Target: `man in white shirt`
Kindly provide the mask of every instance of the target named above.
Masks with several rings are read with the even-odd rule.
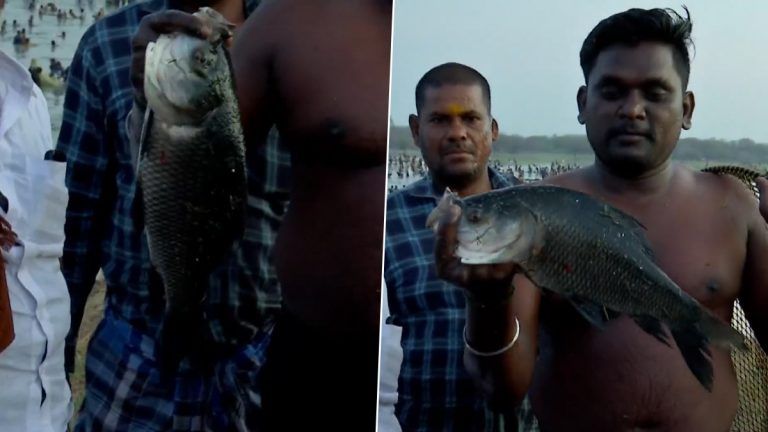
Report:
[[[398,432],[402,430],[395,414],[395,405],[398,397],[397,390],[398,378],[402,361],[403,353],[401,345],[401,338],[402,328],[385,322],[390,315],[388,302],[386,282],[382,279],[381,316],[381,334],[379,364],[379,403],[377,424],[379,432]]]
[[[46,152],[53,149],[50,119],[45,98],[25,68],[0,50],[0,191],[7,199],[7,208],[0,207],[0,215],[9,222],[18,239],[10,248],[1,250],[11,307],[15,338],[0,355],[0,430],[16,432],[64,432],[72,412],[72,400],[64,369],[64,343],[70,322],[69,297],[59,263],[64,241],[63,224],[68,196],[64,182],[65,163],[45,160]]]

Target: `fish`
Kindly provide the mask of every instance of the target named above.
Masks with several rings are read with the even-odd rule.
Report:
[[[231,253],[236,242],[244,233],[247,192],[244,139],[230,60],[225,42],[233,26],[211,8],[201,8],[196,14],[213,29],[211,36],[204,39],[177,33],[163,35],[146,47],[144,90],[148,106],[139,141],[136,200],[140,209],[136,223],[146,234],[151,264],[164,283],[165,309],[157,340],[157,359],[164,371],[173,371],[184,358],[203,359],[207,352],[200,342],[206,334],[204,306],[210,273]]]
[[[767,173],[761,173],[757,171],[750,169],[734,165],[723,165],[719,166],[714,166],[705,168],[700,171],[718,174],[726,174],[734,176],[738,179],[759,199],[760,195],[759,190],[755,181],[759,177],[765,177]]]
[[[744,337],[729,325],[721,321],[684,291],[659,268],[654,259],[653,251],[645,235],[646,228],[632,216],[608,204],[583,193],[555,186],[526,186],[510,187],[463,198],[448,190],[427,220],[427,225],[437,230],[438,221],[451,205],[458,205],[462,209],[458,224],[456,256],[465,264],[516,263],[524,274],[541,290],[556,293],[568,300],[585,319],[597,328],[603,328],[611,317],[624,314],[632,318],[639,327],[660,342],[671,347],[670,336],[664,329],[665,324],[693,375],[710,393],[713,385],[713,370],[709,342],[724,348],[745,348]]]

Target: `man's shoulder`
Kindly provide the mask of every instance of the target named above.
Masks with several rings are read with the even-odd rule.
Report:
[[[431,192],[431,179],[427,176],[425,176],[409,184],[402,188],[392,192],[388,196],[387,201],[388,209],[390,205],[397,206],[406,206],[410,202],[412,202],[412,198],[416,198],[420,197],[424,198],[428,197]]]
[[[391,193],[387,199],[387,212],[386,216],[387,222],[386,229],[388,240],[395,236],[404,234],[409,236],[422,229],[426,229],[425,221],[427,217],[436,205],[436,200],[431,194],[431,180],[425,177],[396,192]]]
[[[727,174],[728,169],[720,173],[702,171],[680,166],[676,168],[679,174],[683,179],[683,183],[687,192],[708,199],[727,199],[752,207],[755,201],[755,196],[751,189],[751,185],[748,185],[743,181],[733,175]]]

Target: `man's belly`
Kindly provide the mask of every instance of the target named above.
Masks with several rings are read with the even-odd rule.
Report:
[[[286,305],[290,311],[309,324],[327,328],[335,333],[356,332],[378,332],[379,322],[382,257],[384,193],[385,172],[384,166],[352,170],[294,169],[294,186],[288,211],[278,236],[275,254],[278,276]]]
[[[729,430],[737,408],[738,400],[736,381],[729,353],[719,348],[711,347],[714,372],[714,385],[712,393],[707,392],[693,376],[675,345],[667,347],[639,329],[628,317],[621,317],[610,323],[604,330],[594,329],[581,322],[542,328],[541,348],[530,393],[535,412],[544,431],[679,431],[724,432]]]

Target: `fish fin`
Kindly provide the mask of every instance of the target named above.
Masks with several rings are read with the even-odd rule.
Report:
[[[605,327],[605,323],[609,320],[604,308],[601,306],[587,300],[576,297],[569,298],[569,300],[574,307],[586,320],[597,328],[602,329]]]
[[[135,173],[138,178],[139,175],[141,163],[144,156],[149,152],[150,148],[149,132],[153,123],[154,115],[152,108],[147,107],[145,110],[141,130],[138,139],[137,149],[134,155],[135,159]]]
[[[187,309],[167,310],[159,329],[159,334],[156,344],[157,359],[161,375],[171,377],[175,375],[183,359],[189,358],[193,363],[202,358],[203,351],[200,332],[196,331],[204,323],[202,310],[199,306]]]
[[[669,337],[665,331],[660,320],[649,316],[633,316],[632,318],[641,329],[652,336],[660,342],[670,347],[671,347]]]
[[[709,313],[705,313],[700,323],[701,331],[706,335],[713,345],[723,348],[729,348],[731,347],[743,350],[747,349],[746,342],[744,336],[730,325],[723,322]]]
[[[437,206],[429,214],[425,223],[426,227],[437,231],[438,227],[438,222],[442,215],[449,210],[450,206],[454,204],[461,206],[461,200],[458,195],[446,187],[444,193]]]
[[[647,239],[645,234],[647,229],[640,221],[633,216],[625,212],[606,203],[602,203],[601,213],[608,218],[615,224],[631,233],[638,242],[644,255],[645,255],[652,260],[656,259],[654,253],[649,241]]]
[[[671,333],[687,365],[698,381],[710,392],[712,391],[713,379],[713,367],[711,361],[711,353],[708,347],[708,341],[706,336],[695,326],[690,326],[680,329],[671,328]]]

